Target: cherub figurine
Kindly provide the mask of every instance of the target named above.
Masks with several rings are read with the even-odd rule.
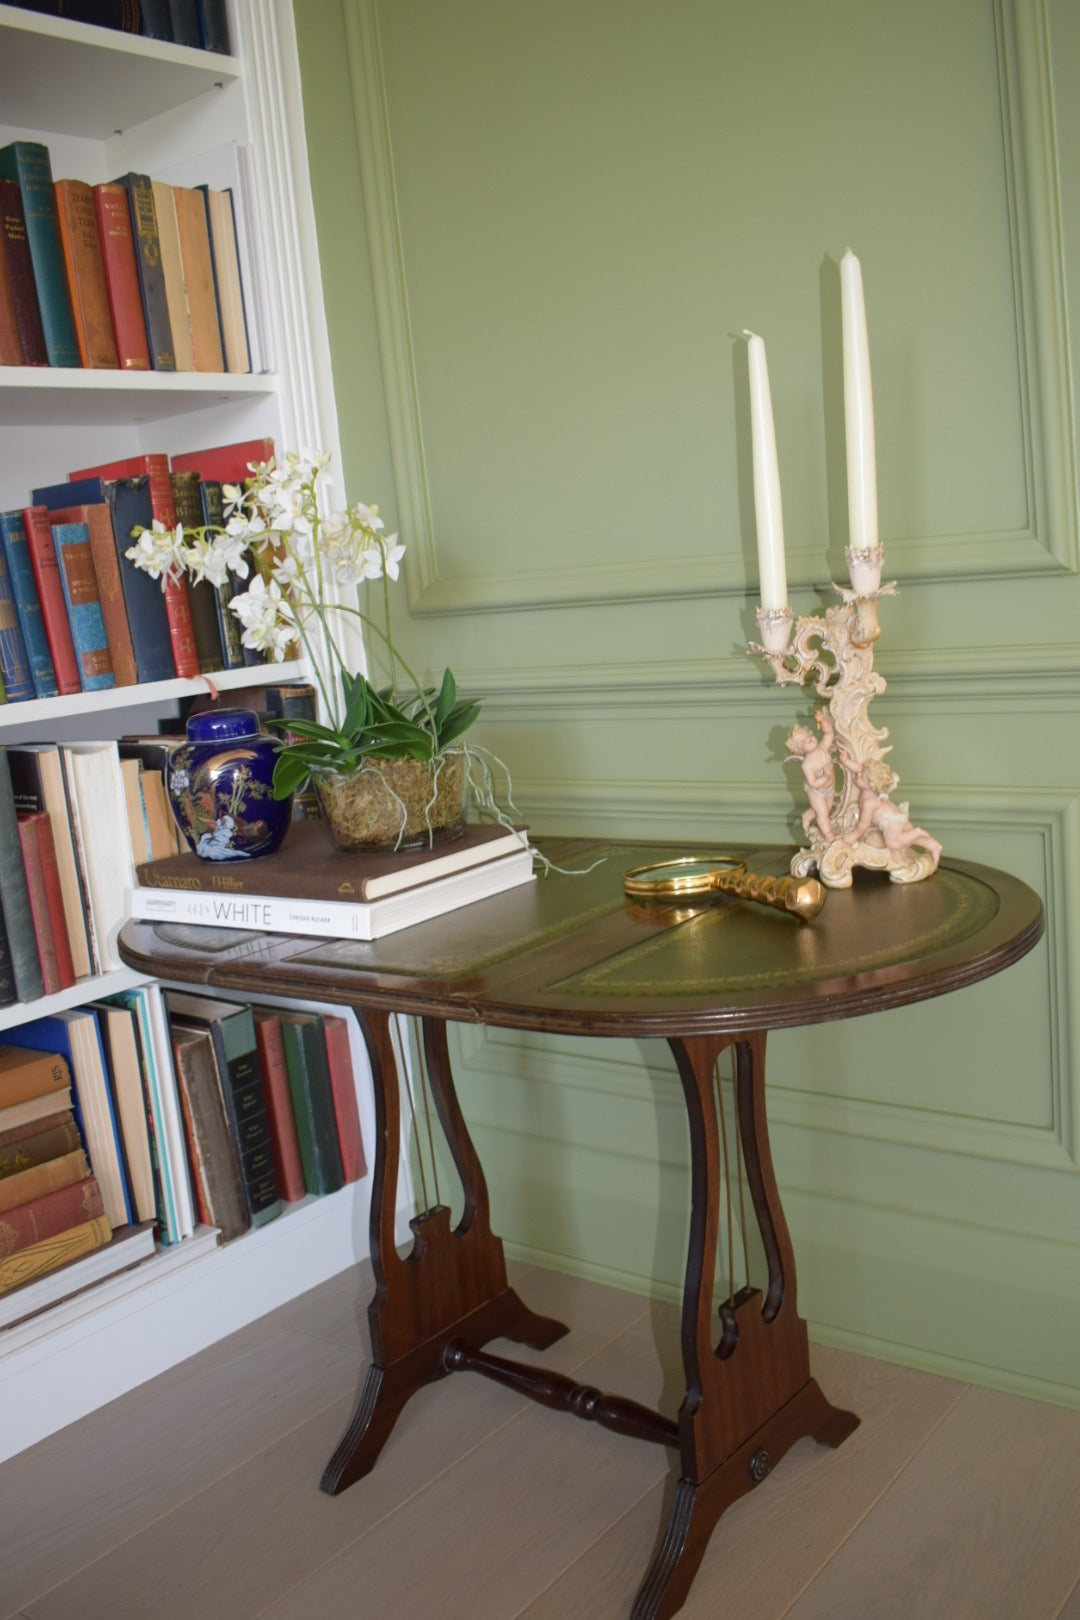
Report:
[[[835,764],[832,751],[835,741],[835,731],[830,716],[820,708],[815,714],[815,719],[822,731],[819,739],[808,726],[794,725],[789,732],[786,741],[789,752],[788,758],[798,759],[801,764],[810,808],[801,816],[804,835],[810,836],[810,827],[816,818],[821,837],[830,843],[834,837],[830,813],[836,797]]]
[[[910,820],[908,801],[895,806],[889,796],[900,780],[897,774],[882,760],[870,761],[861,765],[842,752],[840,761],[850,774],[858,791],[858,817],[854,826],[844,834],[845,843],[856,844],[874,827],[879,833],[885,850],[897,852],[917,843],[929,852],[936,868],[942,853],[942,845],[921,827],[913,826]]]

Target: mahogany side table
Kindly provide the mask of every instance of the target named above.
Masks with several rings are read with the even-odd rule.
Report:
[[[796,1309],[796,1267],[771,1161],[765,1105],[766,1032],[866,1014],[951,992],[1005,968],[1034,947],[1044,929],[1040,900],[1026,885],[1000,871],[948,860],[930,880],[893,886],[880,874],[858,874],[852,890],[830,891],[824,911],[810,925],[752,903],[723,899],[665,905],[629,903],[621,890],[625,870],[694,850],[659,844],[545,839],[540,846],[563,868],[601,863],[584,875],[555,875],[369,944],[130,922],[119,936],[124,961],[158,978],[247,995],[295,996],[349,1005],[357,1014],[372,1058],[377,1119],[370,1246],[376,1287],[369,1313],[373,1356],[357,1411],[325,1471],[321,1488],[335,1494],[371,1471],[407,1400],[422,1386],[457,1370],[474,1370],[532,1398],[676,1453],[677,1480],[668,1518],[633,1606],[631,1620],[662,1620],[681,1608],[717,1520],[732,1501],[758,1484],[802,1435],[837,1447],[857,1425],[858,1417],[831,1405],[810,1374],[807,1330]],[[482,1347],[499,1336],[542,1350],[568,1331],[565,1324],[533,1314],[508,1284],[501,1240],[491,1230],[486,1183],[456,1096],[446,1042],[450,1021],[590,1037],[666,1039],[682,1082],[689,1124],[692,1198],[681,1334],[686,1390],[677,1421],[538,1366],[492,1355]],[[416,1245],[405,1259],[396,1252],[394,1231],[402,1108],[390,1022],[400,1012],[420,1018],[431,1095],[464,1191],[460,1222],[438,1202],[412,1219]],[[737,1132],[767,1271],[761,1287],[743,1287],[715,1315],[712,1300],[721,1212],[722,1128],[716,1073],[718,1055],[733,1045]],[[786,873],[790,850],[768,847],[738,851],[755,872]]]

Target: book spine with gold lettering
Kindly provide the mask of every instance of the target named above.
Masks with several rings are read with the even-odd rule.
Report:
[[[114,182],[126,189],[128,199],[144,319],[147,333],[151,365],[154,370],[173,372],[177,370],[161,254],[160,238],[152,182],[147,174],[129,173]]]
[[[83,689],[88,691],[115,688],[116,682],[105,627],[98,584],[90,545],[88,525],[84,522],[52,524],[52,532]]]

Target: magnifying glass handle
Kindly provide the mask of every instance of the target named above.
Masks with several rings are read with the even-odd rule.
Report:
[[[712,885],[717,891],[766,905],[794,915],[801,921],[811,921],[823,909],[827,891],[818,880],[813,878],[798,880],[790,876],[779,877],[763,876],[749,872],[730,871],[718,871],[713,874]]]

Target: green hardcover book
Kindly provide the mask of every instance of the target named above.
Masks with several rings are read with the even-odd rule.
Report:
[[[196,582],[188,580],[188,591],[196,653],[200,673],[205,674],[223,670],[226,666],[219,631],[216,589],[207,578]],[[177,520],[186,531],[198,527],[204,522],[199,474],[195,472],[174,472],[169,475]]]
[[[81,359],[60,233],[59,218],[48,148],[40,142],[14,141],[0,149],[0,178],[16,181],[20,189],[36,289],[49,366],[81,368]]]
[[[336,1191],[345,1184],[322,1021],[317,1015],[283,1011],[280,1015],[282,1035],[305,1185],[309,1194],[319,1196]]]
[[[13,789],[6,749],[0,746],[0,900],[17,1000],[23,1002],[36,1000],[44,995],[44,984],[34,929],[28,885],[23,861]]]
[[[246,1205],[253,1225],[261,1226],[281,1212],[270,1131],[251,1009],[247,1006],[179,992],[169,992],[165,998],[171,1025],[208,1030],[212,1038],[224,1105],[241,1166]]]

